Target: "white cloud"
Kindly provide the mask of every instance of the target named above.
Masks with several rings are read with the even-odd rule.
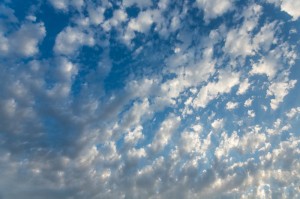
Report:
[[[262,57],[259,61],[259,63],[257,63],[253,64],[253,67],[251,71],[250,72],[251,75],[259,74],[262,75],[264,74],[267,75],[268,79],[270,80],[274,78],[276,74],[278,69],[279,69],[278,65],[279,65],[276,59],[271,54],[271,56]],[[272,52],[270,53],[272,54]]]
[[[143,128],[142,126],[137,126],[133,131],[127,132],[129,133],[125,135],[124,139],[125,143],[134,144],[135,144],[140,140],[144,138],[144,136],[142,132]]]
[[[193,107],[197,108],[200,107],[204,108],[210,101],[216,98],[220,95],[225,93],[229,93],[233,87],[239,83],[239,78],[240,74],[224,70],[220,71],[219,72],[219,78],[218,82],[209,82],[206,86],[202,87],[193,102]]]
[[[131,148],[128,152],[128,154],[127,154],[129,159],[139,159],[145,157],[146,157],[147,154],[146,153],[145,149],[143,148],[138,149],[134,148],[132,150]]]
[[[293,17],[293,20],[297,20],[300,16],[300,2],[297,0],[283,0],[281,4],[281,10],[286,12]]]
[[[233,2],[235,1],[231,0],[197,0],[196,3],[199,8],[203,9],[204,13],[204,19],[206,22],[210,21],[210,20],[222,15],[229,11],[233,9],[234,5]]]
[[[132,42],[131,41],[135,36],[135,31],[142,33],[147,33],[155,22],[159,21],[159,18],[161,18],[160,13],[158,10],[152,10],[148,9],[150,10],[141,11],[137,17],[135,18],[131,18],[129,22],[128,23],[127,28],[124,33],[123,38],[124,42],[128,45]]]
[[[245,101],[244,106],[246,107],[250,107],[252,105],[253,99],[251,98],[249,98]]]
[[[185,132],[181,134],[181,138],[180,143],[181,141],[181,146],[180,148],[183,152],[188,153],[196,152],[200,150],[201,142],[200,144],[199,134],[195,132]]]
[[[300,8],[300,4],[299,1],[295,0],[266,0],[268,3],[272,3],[276,5],[274,6],[280,7],[281,11],[283,11],[290,15],[293,19],[294,21],[298,19],[300,16],[300,11],[299,13]]]
[[[295,117],[299,112],[300,114],[300,107],[295,107],[297,108],[292,108],[291,110],[286,113],[286,116],[291,119],[291,118]]]
[[[272,44],[276,44],[277,43],[277,39],[274,34],[276,33],[277,25],[276,20],[275,22],[269,23],[264,24],[264,25],[260,30],[255,36],[253,39],[253,44],[255,47],[257,52],[259,49],[263,49],[265,52],[269,51],[270,48]]]
[[[256,114],[255,114],[254,110],[248,110],[248,112],[247,112],[249,117],[254,118]]]
[[[229,156],[229,152],[233,149],[238,147],[239,146],[239,142],[240,138],[237,133],[238,132],[233,132],[230,137],[224,132],[221,135],[221,142],[220,144],[215,151],[215,153],[216,157],[220,159],[223,156]]]
[[[21,25],[21,26],[18,30],[14,32],[7,37],[5,37],[0,31],[0,45],[1,43],[0,51],[2,55],[6,56],[15,55],[23,57],[28,57],[33,56],[39,52],[38,45],[44,38],[46,36],[46,32],[45,27],[43,23],[38,23],[34,24],[30,23],[25,23]]]
[[[267,96],[274,96],[274,99],[271,99],[271,101],[270,105],[273,110],[276,110],[281,102],[283,102],[284,98],[295,85],[297,81],[298,80],[283,80],[285,81],[272,82],[267,91]]]
[[[49,0],[50,2],[54,7],[55,8],[59,10],[68,11],[69,9],[69,7],[74,7],[78,9],[80,9],[84,4],[84,0]]]
[[[180,117],[176,117],[175,115],[171,114],[162,122],[158,131],[157,131],[151,144],[151,148],[156,152],[164,149],[164,148],[168,143],[171,138],[172,134],[175,133],[175,132],[181,121]]]
[[[88,9],[89,19],[90,20],[92,24],[97,25],[101,24],[104,20],[104,16],[105,8],[101,7],[97,7],[95,8],[94,6],[90,6]]]
[[[251,33],[258,24],[259,16],[260,18],[262,7],[256,4],[253,4],[248,7],[244,10],[243,11],[242,16],[243,14],[244,19],[243,23],[238,27],[233,29],[230,29],[227,33],[224,48],[223,46],[223,51],[228,54],[235,58],[240,56],[242,57],[254,55],[256,46],[257,44],[254,45],[253,42],[252,33]]]
[[[234,30],[230,30],[227,35],[226,40],[224,47],[224,52],[227,52],[235,56],[244,56],[253,55],[253,47],[251,43],[251,38],[246,31],[245,33],[243,29],[232,29]]]
[[[241,95],[246,93],[249,88],[251,84],[250,85],[249,81],[247,77],[243,82],[240,83],[239,88],[237,92],[237,95]]]
[[[93,46],[95,43],[95,41],[92,35],[85,33],[77,28],[67,27],[61,32],[57,35],[55,42],[54,51],[58,54],[70,55],[72,54],[81,47],[85,45],[89,46]]]
[[[119,28],[121,28],[122,23],[126,22],[128,19],[127,13],[123,10],[121,9],[117,9],[119,10],[114,10],[112,18],[109,18],[111,19],[105,21],[102,26],[104,30],[108,32],[111,31],[112,27]]]
[[[224,120],[222,119],[217,119],[215,120],[211,123],[211,126],[216,130],[223,128],[224,124]]]
[[[238,107],[238,103],[236,102],[232,102],[230,101],[226,103],[226,109],[228,110],[232,110],[237,108]]]
[[[123,6],[128,7],[132,7],[130,6],[136,5],[140,8],[142,8],[140,9],[146,8],[152,5],[152,1],[150,0],[123,0]]]
[[[124,130],[128,130],[132,128],[134,126],[139,124],[142,119],[142,118],[151,117],[152,113],[152,109],[151,111],[150,106],[148,99],[146,98],[139,102],[134,102],[134,103],[131,109],[127,112],[125,114],[121,122],[121,126],[120,127]]]
[[[194,131],[199,133],[200,132],[204,129],[203,128],[200,124],[195,124],[197,125],[193,125],[192,128]]]

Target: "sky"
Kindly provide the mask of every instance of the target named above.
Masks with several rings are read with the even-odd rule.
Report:
[[[147,198],[151,199],[246,198],[300,198],[300,59],[300,0],[292,0],[80,0],[0,0],[0,199],[136,199]]]

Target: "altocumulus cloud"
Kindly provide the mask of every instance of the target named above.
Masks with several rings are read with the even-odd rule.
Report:
[[[195,0],[191,1],[151,0],[40,0],[16,1],[4,0],[0,7],[0,183],[0,199],[40,199],[91,198],[95,199],[184,198],[300,198],[300,131],[300,90],[299,81],[300,5],[298,0],[253,0],[249,1],[227,0]]]

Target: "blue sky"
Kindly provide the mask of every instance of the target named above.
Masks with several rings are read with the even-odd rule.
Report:
[[[300,59],[300,0],[193,0],[189,1],[153,0],[27,0],[2,0],[0,7],[0,158],[0,198],[25,199],[43,198],[47,199],[62,198],[120,198],[129,199],[150,198],[154,199],[176,198],[300,198],[300,150],[300,84]]]

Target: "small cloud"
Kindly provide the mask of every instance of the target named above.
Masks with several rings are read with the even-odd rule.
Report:
[[[237,108],[238,107],[238,103],[237,102],[233,102],[229,101],[231,102],[227,102],[226,107],[227,110],[232,110]]]

